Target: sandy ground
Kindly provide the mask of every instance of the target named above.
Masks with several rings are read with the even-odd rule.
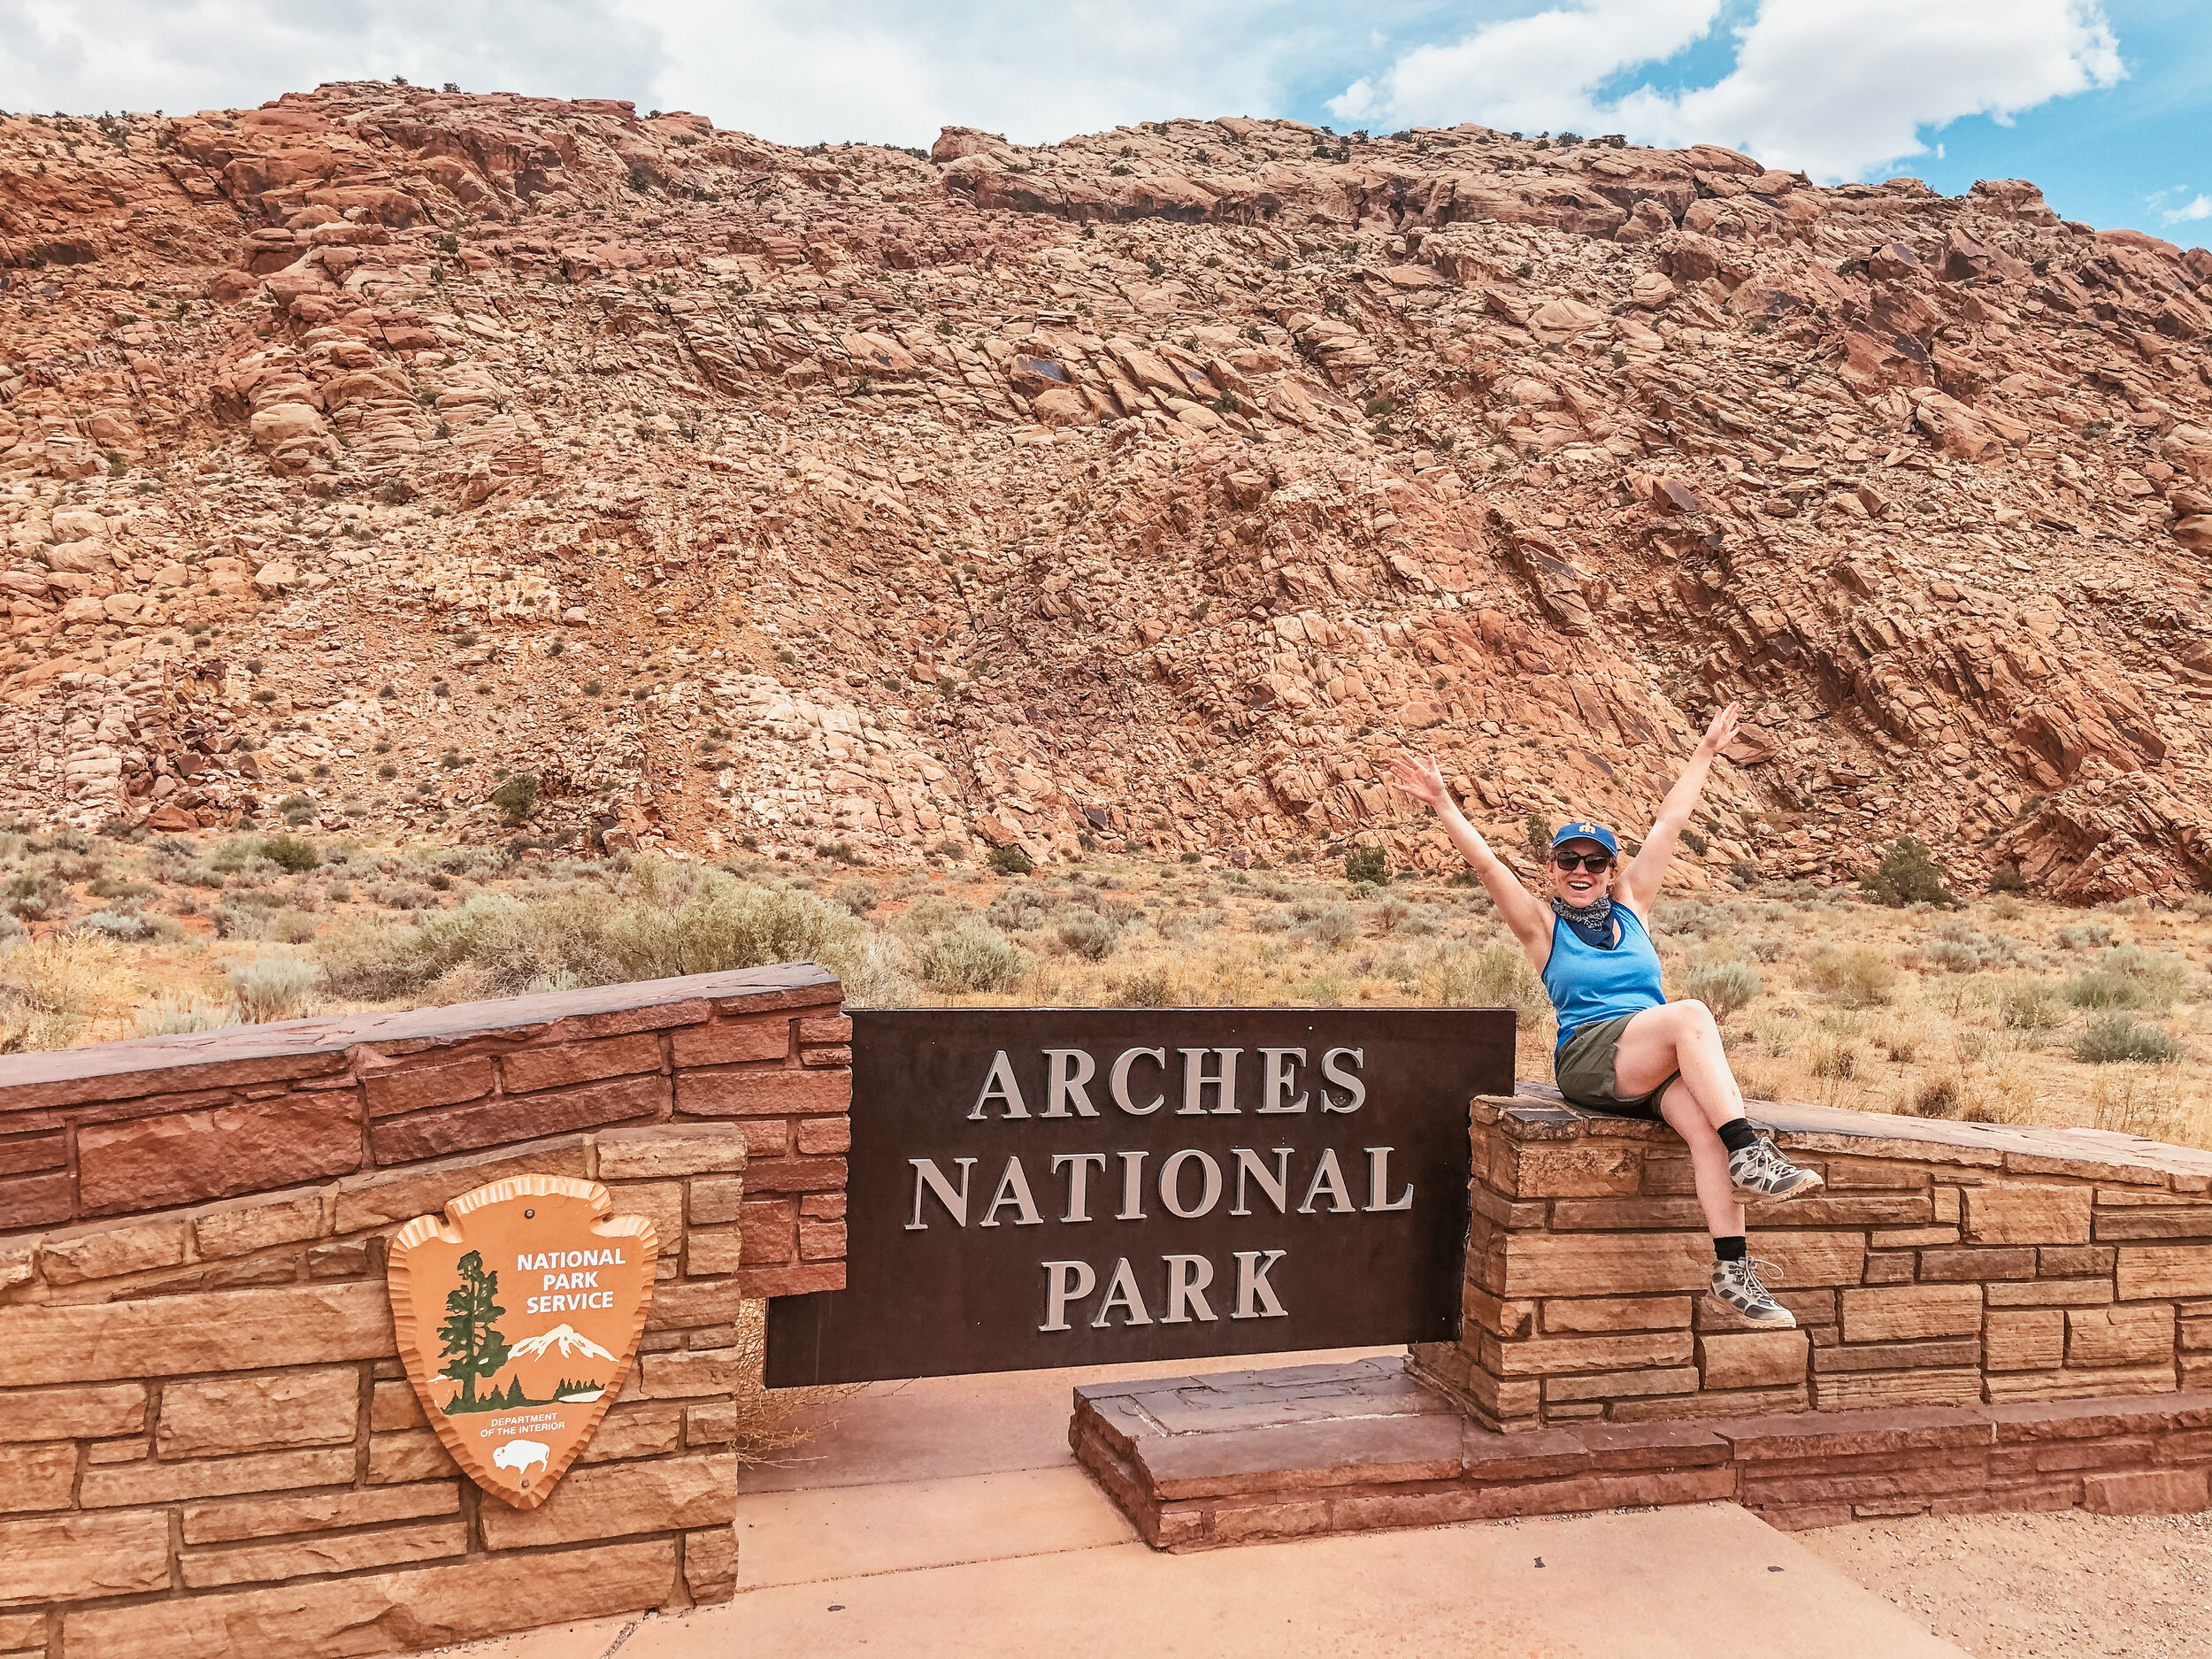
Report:
[[[1929,1628],[1982,1659],[2195,1659],[2212,1655],[2212,1602],[2206,1584],[2212,1572],[2212,1514],[2118,1518],[2073,1512],[1881,1521],[1797,1533],[1795,1540],[1855,1580],[1927,1622]]]

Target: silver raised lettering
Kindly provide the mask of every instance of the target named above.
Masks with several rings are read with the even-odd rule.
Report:
[[[1213,1270],[1210,1260],[1203,1256],[1174,1254],[1164,1256],[1168,1275],[1165,1310],[1160,1323],[1191,1323],[1193,1310],[1199,1320],[1213,1323],[1217,1318],[1202,1293],[1212,1282]]]
[[[1069,1170],[1067,1209],[1061,1218],[1065,1222],[1086,1222],[1091,1218],[1087,1213],[1087,1176],[1090,1166],[1094,1164],[1102,1175],[1106,1162],[1106,1154],[1102,1153],[1057,1154],[1051,1160],[1050,1171],[1056,1175],[1065,1165]]]
[[[995,1054],[980,1093],[968,1118],[972,1122],[984,1119],[986,1105],[995,1096],[1006,1106],[1002,1117],[1007,1119],[1026,1119],[1029,1116],[1006,1050],[998,1050]]]
[[[982,1227],[997,1226],[996,1214],[1000,1209],[1011,1203],[1017,1210],[1016,1225],[1044,1225],[1018,1156],[1010,1156],[985,1216],[978,1225]]]
[[[1389,1187],[1388,1159],[1394,1148],[1387,1147],[1371,1147],[1366,1149],[1369,1163],[1370,1201],[1363,1210],[1367,1214],[1410,1210],[1413,1198],[1413,1185],[1409,1180],[1403,1192],[1395,1201],[1385,1202],[1384,1197]]]
[[[1286,1252],[1278,1249],[1263,1251],[1240,1251],[1233,1253],[1238,1263],[1237,1300],[1233,1319],[1287,1317],[1287,1312],[1274,1293],[1266,1277],[1274,1265],[1285,1257]],[[1256,1310],[1255,1301],[1262,1305]]]
[[[1068,1303],[1087,1297],[1095,1286],[1095,1272],[1087,1262],[1076,1261],[1048,1261],[1042,1263],[1048,1275],[1047,1321],[1039,1327],[1041,1332],[1067,1331],[1071,1328],[1065,1316]]]
[[[1312,1214],[1315,1198],[1325,1189],[1331,1199],[1330,1208],[1333,1213],[1352,1213],[1356,1209],[1334,1148],[1325,1150],[1299,1208],[1299,1214]]]
[[[1095,1062],[1087,1051],[1079,1049],[1045,1049],[1048,1064],[1046,1103],[1041,1116],[1047,1118],[1069,1117],[1071,1104],[1079,1117],[1097,1117],[1097,1110],[1088,1100],[1085,1087],[1095,1075]]]
[[[1194,1148],[1185,1148],[1171,1155],[1163,1164],[1159,1178],[1159,1194],[1164,1206],[1178,1218],[1196,1218],[1209,1213],[1217,1202],[1223,1187],[1223,1174],[1217,1163],[1208,1154]],[[1195,1160],[1202,1166],[1202,1190],[1198,1203],[1194,1208],[1185,1209],[1180,1202],[1179,1179],[1182,1169],[1188,1160]]]
[[[1233,1216],[1243,1216],[1251,1213],[1245,1206],[1245,1181],[1248,1174],[1259,1184],[1264,1195],[1272,1202],[1279,1213],[1287,1213],[1287,1163],[1294,1148],[1279,1148],[1272,1149],[1278,1164],[1271,1174],[1250,1148],[1233,1148],[1236,1162],[1237,1178],[1235,1205],[1229,1213]]]
[[[1096,1329],[1109,1328],[1109,1314],[1118,1306],[1125,1310],[1124,1326],[1149,1325],[1152,1321],[1142,1298],[1128,1258],[1120,1257],[1110,1279],[1105,1296],[1091,1325]]]
[[[1141,1057],[1149,1058],[1164,1070],[1167,1056],[1164,1048],[1126,1049],[1116,1060],[1110,1074],[1110,1093],[1115,1105],[1130,1115],[1148,1115],[1159,1110],[1165,1102],[1165,1093],[1159,1094],[1148,1104],[1141,1106],[1134,1103],[1129,1094],[1129,1071],[1133,1063]]]
[[[1148,1155],[1144,1150],[1118,1153],[1123,1164],[1123,1192],[1121,1207],[1115,1217],[1119,1220],[1140,1220],[1147,1218],[1141,1207],[1142,1191],[1141,1179],[1143,1164]]]
[[[1325,1112],[1351,1113],[1360,1109],[1366,1097],[1365,1085],[1359,1077],[1338,1066],[1340,1056],[1348,1056],[1354,1066],[1363,1065],[1363,1048],[1338,1048],[1327,1051],[1323,1059],[1322,1069],[1325,1080],[1340,1085],[1348,1092],[1345,1103],[1339,1105],[1325,1087],[1321,1091],[1321,1110]]]
[[[956,1191],[933,1159],[909,1158],[917,1173],[912,1218],[902,1230],[926,1230],[927,1224],[922,1220],[921,1213],[925,1192],[932,1192],[960,1226],[965,1227],[970,1177],[976,1158],[966,1157],[955,1160],[961,1171],[960,1186]]]
[[[1295,1086],[1295,1066],[1305,1064],[1306,1051],[1303,1048],[1262,1048],[1258,1051],[1264,1056],[1259,1114],[1282,1114],[1304,1113],[1310,1097],[1302,1092],[1294,1102],[1286,1098]]]
[[[1179,1049],[1185,1060],[1183,1101],[1176,1115],[1206,1115],[1207,1110],[1202,1103],[1202,1091],[1209,1087],[1217,1088],[1217,1104],[1212,1110],[1213,1115],[1232,1114],[1238,1110],[1234,1102],[1237,1060],[1241,1048],[1196,1048]],[[1221,1056],[1219,1072],[1210,1075],[1204,1071],[1204,1057],[1210,1053]]]

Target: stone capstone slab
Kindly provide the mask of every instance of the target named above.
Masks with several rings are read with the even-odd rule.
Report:
[[[1348,1363],[1078,1386],[1069,1436],[1079,1459],[1155,1548],[1179,1551],[1295,1537],[1618,1507],[1735,1500],[1785,1528],[1831,1525],[1863,1516],[2078,1507],[2102,1513],[2170,1513],[2212,1508],[2212,1393],[2165,1393],[2120,1407],[2112,1402],[1914,1406],[1626,1424],[1593,1421],[1505,1434],[1460,1417],[1448,1398],[1408,1374],[1401,1359],[1373,1359]],[[1793,1339],[1798,1366],[1806,1352],[1803,1333],[1760,1333],[1747,1340]],[[1771,1355],[1732,1363],[1786,1370],[1776,1342]]]

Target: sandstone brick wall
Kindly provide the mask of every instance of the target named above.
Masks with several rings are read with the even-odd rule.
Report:
[[[1609,1423],[1593,1418],[1508,1435],[1464,1420],[1443,1395],[1407,1375],[1394,1358],[1207,1375],[1128,1379],[1078,1386],[1071,1440],[1078,1458],[1155,1547],[1179,1552],[1285,1538],[1732,1499],[1778,1526],[1803,1529],[1874,1517],[2078,1509],[2108,1515],[2197,1512],[2212,1505],[2212,1393],[2199,1391],[2117,1400],[2059,1401],[1722,1416],[1695,1422]]]
[[[1786,1333],[1755,1329],[1703,1294],[1712,1259],[1682,1142],[1662,1125],[1594,1117],[1525,1085],[1517,1098],[1477,1101],[1471,1118],[1475,1176],[1460,1342],[1417,1348],[1417,1367],[1492,1428],[1932,1405],[2000,1404],[2165,1394],[2212,1384],[2212,1154],[2094,1132],[1943,1123],[1759,1102],[1754,1111],[1796,1160],[1821,1169],[1828,1185],[1820,1195],[1750,1212],[1751,1252],[1779,1268],[1770,1279],[1800,1324]]]
[[[849,1029],[837,981],[810,964],[785,965],[388,1014],[317,1018],[0,1058],[0,1254],[12,1234],[416,1165],[467,1152],[614,1125],[728,1121],[741,1129],[749,1153],[741,1289],[754,1298],[843,1287],[845,1153],[849,1141]]]
[[[654,1125],[553,1137],[327,1183],[82,1225],[7,1242],[0,1313],[0,1649],[68,1659],[227,1659],[239,1655],[400,1652],[570,1618],[726,1599],[735,1589],[733,1383],[739,1375],[745,1129],[715,1123]],[[649,1214],[664,1243],[639,1360],[591,1441],[546,1503],[524,1513],[481,1494],[459,1471],[428,1424],[398,1358],[385,1277],[387,1240],[405,1222],[486,1181],[532,1171],[599,1179],[611,1189],[616,1212]]]

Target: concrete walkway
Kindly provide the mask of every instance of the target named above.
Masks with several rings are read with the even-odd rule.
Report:
[[[1961,1651],[1733,1504],[1463,1525],[1163,1556],[1148,1548],[1068,1453],[1070,1391],[1078,1383],[1250,1366],[1237,1361],[963,1378],[870,1386],[786,1466],[750,1471],[740,1482],[740,1591],[733,1603],[687,1614],[558,1627],[457,1650],[474,1659],[767,1659],[873,1650],[918,1655],[1192,1655],[1194,1659],[1452,1654],[1535,1659],[1836,1659],[1956,1657]],[[1348,1360],[1366,1350],[1300,1357]]]

